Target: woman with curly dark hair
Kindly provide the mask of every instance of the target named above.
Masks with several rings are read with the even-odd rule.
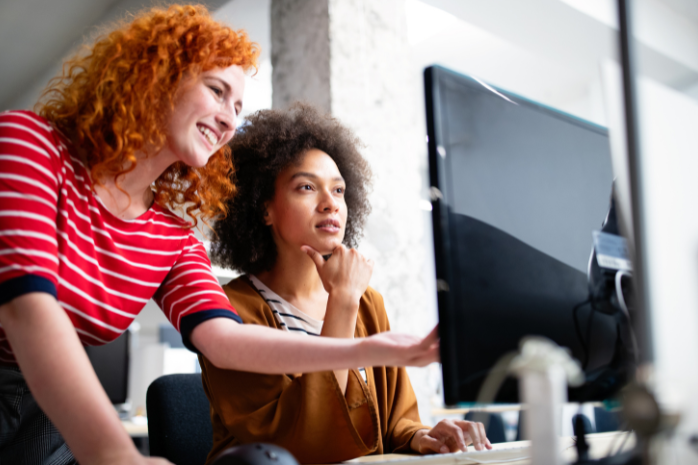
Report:
[[[246,72],[256,67],[258,49],[242,31],[236,31],[214,20],[203,6],[175,6],[143,12],[100,39],[90,48],[65,64],[63,75],[51,83],[36,112],[12,111],[0,114],[0,462],[4,464],[115,464],[164,463],[142,457],[121,425],[82,347],[108,343],[123,333],[152,297],[182,335],[186,346],[201,353],[218,366],[267,373],[337,369],[363,364],[426,364],[437,356],[433,340],[384,334],[364,341],[306,338],[289,334],[282,337],[267,328],[244,325],[219,286],[204,248],[191,231],[198,219],[209,220],[225,215],[225,201],[236,191],[229,177],[232,167],[227,142],[233,137],[242,100]],[[171,212],[184,209],[194,221],[194,225]]]
[[[216,223],[217,242],[213,243],[213,260],[246,274],[225,285],[224,290],[244,322],[274,328],[280,336],[284,332],[339,338],[361,338],[390,330],[381,295],[368,286],[374,264],[355,250],[370,208],[367,196],[371,175],[367,162],[360,154],[356,137],[338,122],[306,105],[296,105],[288,111],[263,110],[253,115],[231,143],[238,194],[228,204],[230,215]],[[432,429],[420,423],[415,396],[404,368],[383,366],[290,375],[266,375],[218,368],[204,356],[200,356],[205,390],[210,400],[215,443],[209,457],[209,463],[228,447],[242,443],[271,442],[289,449],[301,463],[326,463],[342,461],[372,453],[409,452],[426,453],[456,451],[473,442],[477,450],[490,446],[481,423],[443,421]]]

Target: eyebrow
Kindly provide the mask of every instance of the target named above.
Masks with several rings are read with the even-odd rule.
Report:
[[[316,175],[312,173],[308,172],[298,172],[294,174],[293,174],[291,178],[290,179],[291,181],[299,177],[307,177],[313,179],[318,179],[320,178]],[[345,181],[343,177],[339,176],[332,179],[334,181],[340,181],[344,182]]]

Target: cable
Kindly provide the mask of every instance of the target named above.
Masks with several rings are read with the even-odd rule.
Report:
[[[578,310],[583,306],[591,302],[591,298],[589,298],[584,301],[574,306],[572,313],[573,315],[573,321],[576,334],[583,351],[585,360],[588,357],[587,347],[582,335],[578,320],[577,315]]]
[[[616,296],[619,303],[620,309],[629,317],[629,312],[622,289],[622,277],[625,276],[629,278],[633,278],[631,274],[627,272],[622,270],[618,270],[615,275],[615,286]]]
[[[481,386],[476,399],[476,405],[485,405],[493,403],[500,388],[509,373],[509,367],[513,359],[519,354],[516,350],[503,355],[489,372]],[[486,431],[489,426],[490,416],[484,415],[479,418]]]
[[[626,430],[622,441],[615,453],[612,455],[617,455],[622,452],[622,450],[624,446],[631,434],[632,430]]]
[[[585,359],[581,369],[586,370],[590,358],[589,354],[591,343],[592,324],[594,315],[597,310],[592,302],[591,309],[587,322],[587,332],[585,354]]]
[[[615,275],[615,287],[616,295],[622,314],[625,316],[633,350],[633,357],[636,365],[638,364],[639,350],[628,307],[622,289],[622,279],[624,276],[630,279],[634,276],[626,271],[618,270]]]

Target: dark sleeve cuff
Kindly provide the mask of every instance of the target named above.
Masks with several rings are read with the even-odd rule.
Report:
[[[55,284],[47,278],[41,276],[28,274],[14,278],[8,280],[0,283],[0,305],[3,305],[22,295],[34,292],[44,292],[49,294],[56,298],[57,294]]]
[[[180,331],[184,346],[191,351],[198,354],[200,353],[196,347],[190,342],[190,336],[194,328],[205,321],[215,318],[220,318],[220,317],[232,319],[239,323],[243,323],[242,318],[230,310],[224,309],[212,309],[210,310],[205,310],[182,317],[180,325]]]

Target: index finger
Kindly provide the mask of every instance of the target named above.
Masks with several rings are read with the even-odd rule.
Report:
[[[301,249],[308,254],[315,264],[319,271],[324,265],[325,261],[322,255],[312,247],[306,245],[302,245]]]
[[[459,420],[455,422],[461,429],[465,433],[469,434],[472,444],[477,451],[484,450],[486,447],[486,443],[487,439],[484,430],[484,425],[478,422],[474,422]]]
[[[419,345],[422,347],[429,347],[439,340],[438,328],[437,324],[430,332],[427,336],[426,335]]]

